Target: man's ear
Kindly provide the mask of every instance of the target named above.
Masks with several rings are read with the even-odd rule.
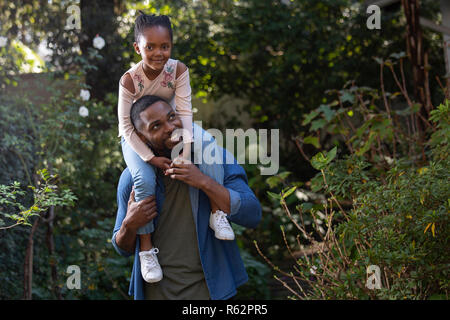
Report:
[[[147,138],[141,133],[137,130],[136,131],[138,136],[141,140],[142,141],[147,144],[148,142]]]

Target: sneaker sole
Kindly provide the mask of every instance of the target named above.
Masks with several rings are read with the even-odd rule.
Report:
[[[161,281],[163,277],[162,276],[159,278],[150,280],[146,280],[144,277],[144,281],[146,281],[148,283],[155,283]]]
[[[235,239],[235,237],[229,238],[223,237],[219,237],[215,232],[215,237],[220,240],[229,241],[231,241]]]
[[[211,226],[210,224],[209,226],[214,232],[215,237],[220,240],[231,241],[235,239],[235,236],[234,236],[230,238],[224,237],[220,237],[217,233]]]
[[[211,225],[211,220],[210,218],[209,225],[209,226],[214,232],[215,237],[220,240],[231,241],[235,239],[235,238],[234,234],[233,237],[229,238],[225,237],[222,237],[218,236],[217,232],[215,230]]]

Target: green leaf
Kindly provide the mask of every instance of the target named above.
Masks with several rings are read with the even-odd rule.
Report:
[[[268,191],[267,190],[267,194],[271,197],[278,200],[281,200],[281,196],[278,194]]]
[[[318,153],[312,157],[311,162],[311,164],[315,169],[320,170],[324,169],[326,166],[326,158],[322,152],[320,152]]]
[[[324,119],[320,119],[313,121],[311,124],[310,131],[314,131],[323,128],[327,123],[328,122]]]
[[[270,188],[274,188],[275,187],[282,182],[282,181],[279,176],[272,176],[266,179],[266,183],[268,184]]]
[[[325,156],[322,152],[320,152],[314,156],[311,160],[311,164],[314,168],[318,170],[322,170],[326,168],[326,167],[335,157],[337,153],[337,147],[332,148]]]
[[[313,111],[311,112],[305,116],[305,118],[302,123],[302,125],[306,125],[310,123],[318,114],[319,116],[319,112],[317,111]]]
[[[319,149],[320,147],[320,143],[318,137],[312,136],[311,135],[306,137],[305,137],[303,141],[306,144],[310,144],[315,146],[315,147]]]
[[[320,110],[324,115],[325,119],[329,122],[333,119],[336,113],[335,111],[331,109],[328,105],[323,104],[317,109]]]
[[[355,153],[357,156],[361,156],[369,150],[374,140],[375,140],[376,134],[374,131],[370,131],[369,138],[365,143],[362,148],[361,148]]]
[[[311,210],[313,207],[313,203],[307,202],[305,202],[301,204],[301,207],[304,213],[305,212]],[[318,177],[322,178],[321,176]]]
[[[284,171],[286,172],[282,172],[277,175],[282,179],[285,179],[292,173],[288,171]]]
[[[323,188],[324,184],[323,178],[321,174],[319,173],[312,179],[311,180],[311,191],[313,192],[317,192]]]
[[[352,105],[355,101],[355,96],[352,94],[346,91],[342,94],[341,99],[342,103],[347,102],[352,103]]]
[[[334,147],[334,148],[330,150],[327,154],[327,164],[328,164],[336,157],[337,151],[337,146]]]
[[[291,188],[286,192],[284,194],[283,192],[282,199],[288,198],[287,197],[290,195],[295,191],[297,187],[295,186]]]

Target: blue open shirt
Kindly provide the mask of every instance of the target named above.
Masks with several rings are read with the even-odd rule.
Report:
[[[201,262],[211,299],[216,300],[227,299],[235,295],[237,287],[248,281],[248,277],[237,246],[236,241],[224,241],[216,239],[213,231],[209,226],[209,218],[211,209],[209,199],[204,192],[189,185],[189,190],[193,215],[196,224],[198,245]],[[248,228],[256,228],[261,219],[261,205],[248,185],[247,177],[243,168],[237,163],[235,158],[225,149],[218,147],[223,153],[224,187],[228,189],[230,196],[230,221]],[[127,206],[133,183],[130,171],[126,168],[122,173],[119,181],[117,193],[118,209],[112,240],[113,246],[120,255],[128,257],[134,254],[123,250],[117,246],[115,239],[127,212]],[[137,300],[144,300],[144,281],[141,275],[139,256],[139,239],[137,236],[134,263],[130,281],[129,294]],[[157,174],[156,189],[157,212],[162,212],[162,207],[164,200],[164,185],[162,179]],[[204,131],[198,126],[194,125],[194,139],[199,130]],[[233,164],[227,164],[226,159],[232,159]],[[157,216],[154,220],[156,228],[158,218]]]

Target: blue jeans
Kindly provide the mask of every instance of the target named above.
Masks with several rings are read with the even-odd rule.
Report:
[[[156,169],[150,164],[144,161],[128,144],[122,136],[121,138],[121,142],[124,159],[133,179],[134,184],[135,198],[137,202],[142,200],[149,196],[155,195],[156,179]],[[213,163],[213,164],[208,164],[204,161],[199,164],[199,170],[213,179],[219,184],[223,185],[224,173],[222,164]],[[137,230],[137,234],[151,234],[154,230],[153,220]],[[205,144],[213,143],[214,154],[220,154],[215,141],[209,133],[204,133]],[[194,153],[200,152],[202,151],[193,149]],[[193,161],[195,162],[195,155]],[[211,163],[212,161],[207,162]]]

